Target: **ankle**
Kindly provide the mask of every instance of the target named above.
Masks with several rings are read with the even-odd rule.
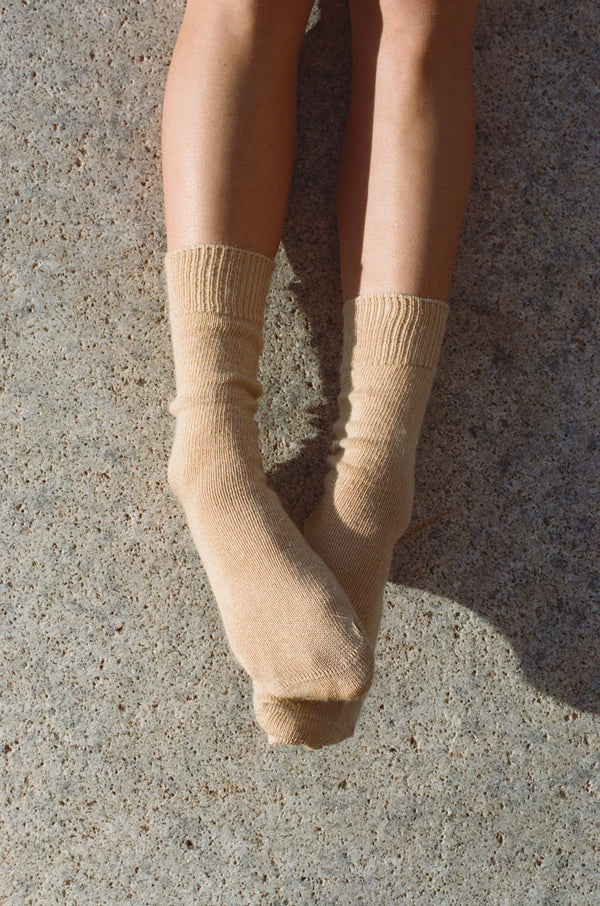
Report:
[[[257,488],[267,486],[258,449],[249,450],[229,440],[221,444],[214,441],[211,450],[207,444],[202,451],[180,442],[177,433],[168,462],[167,477],[169,486],[185,509],[191,505],[197,513],[207,517],[212,513],[232,512],[256,497]]]

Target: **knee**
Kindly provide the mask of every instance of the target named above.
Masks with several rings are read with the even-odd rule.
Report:
[[[184,18],[184,24],[191,27],[203,27],[208,22],[219,22],[232,34],[241,37],[251,37],[269,31],[275,40],[285,40],[286,36],[295,37],[303,35],[314,0],[253,0],[187,0]]]
[[[470,58],[472,40],[477,13],[478,0],[351,0],[353,28],[358,36],[363,35],[367,45],[371,36],[375,37],[377,44],[384,43],[394,46],[404,58],[429,61],[460,62]]]

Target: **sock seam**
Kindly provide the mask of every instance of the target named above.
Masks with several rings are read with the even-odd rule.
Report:
[[[307,674],[303,674],[303,676],[298,678],[288,684],[281,686],[282,695],[275,696],[279,698],[286,698],[285,694],[286,690],[291,689],[299,685],[323,678],[324,679],[333,679],[338,677],[347,669],[351,669],[355,666],[352,659],[343,663],[340,668],[332,671],[318,671]],[[339,701],[339,699],[329,699],[332,701]],[[260,679],[255,681],[260,684]]]
[[[177,306],[175,311],[169,310],[170,319],[175,320],[180,316],[195,315],[207,315],[221,319],[227,323],[233,325],[239,322],[245,323],[252,326],[264,326],[264,319],[261,315],[256,318],[252,318],[240,316],[228,313],[223,313],[215,309],[205,308],[189,308]]]
[[[417,358],[406,358],[395,362],[383,361],[376,359],[363,357],[360,351],[354,355],[352,364],[345,364],[341,366],[339,372],[340,376],[351,377],[357,366],[374,367],[380,369],[397,370],[406,367],[418,368],[427,373],[435,371],[435,368]]]
[[[360,294],[350,298],[343,304],[346,304],[360,300],[370,301],[385,298],[401,298],[419,302],[432,302],[445,307],[449,308],[449,304],[445,300],[437,299],[433,297],[427,297],[412,293],[408,293],[391,290],[382,290],[382,291]]]

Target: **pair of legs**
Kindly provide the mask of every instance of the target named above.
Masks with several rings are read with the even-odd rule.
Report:
[[[477,0],[350,0],[353,41],[352,95],[340,168],[337,206],[343,298],[347,300],[359,294],[390,289],[447,300],[472,175],[475,121],[470,55]],[[168,250],[218,241],[274,257],[280,241],[287,206],[296,138],[296,88],[298,57],[313,0],[189,0],[166,82],[163,125],[164,188]]]
[[[323,500],[306,524],[303,538],[288,520],[261,472],[254,420],[261,312],[286,210],[295,143],[297,59],[312,3],[307,0],[189,0],[168,78],[164,110],[164,172],[168,249],[166,263],[178,393],[171,410],[178,419],[169,469],[171,487],[180,498],[220,608],[232,648],[253,679],[255,711],[271,742],[300,742],[317,747],[350,736],[370,682],[383,590],[395,541],[407,527],[412,501],[415,449],[441,343],[454,260],[471,178],[474,137],[474,113],[469,61],[476,0],[350,0],[353,30],[353,90],[339,177],[338,212],[345,327],[339,417]]]

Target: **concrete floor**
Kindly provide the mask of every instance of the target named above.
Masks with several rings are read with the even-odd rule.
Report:
[[[397,547],[382,630],[375,681],[354,738],[321,751],[269,747],[252,718],[249,682],[229,653],[207,582],[165,474],[174,423],[167,407],[174,390],[162,262],[165,247],[160,166],[160,116],[165,77],[184,4],[8,0],[1,11],[2,317],[3,328],[0,665],[0,901],[3,906],[192,906],[356,906],[472,906],[597,906],[600,902],[600,808],[599,325],[600,147],[598,113],[600,7],[585,0],[556,5],[481,0],[473,57],[478,119],[475,178],[457,260],[447,335],[420,447],[413,529]],[[349,86],[348,26],[344,2],[325,0],[308,33],[301,65],[298,157],[286,228],[269,302],[262,370],[264,396],[260,417],[265,465],[298,523],[318,498],[335,398],[339,356],[340,294],[333,209],[336,165]]]

